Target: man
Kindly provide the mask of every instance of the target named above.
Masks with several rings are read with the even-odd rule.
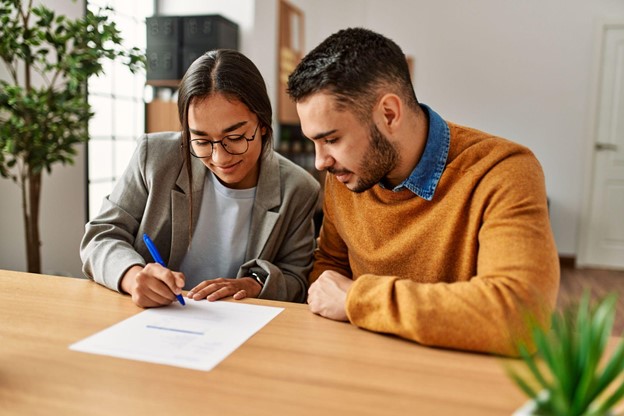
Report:
[[[549,223],[544,178],[539,162],[528,149],[504,139],[443,120],[434,110],[417,102],[404,54],[394,42],[372,31],[357,28],[338,31],[305,56],[288,79],[288,92],[296,104],[304,134],[314,142],[316,169],[329,171],[325,184],[324,217],[307,299],[312,312],[331,319],[343,320],[372,331],[394,334],[426,345],[509,355],[516,354],[519,340],[528,341],[527,321],[534,320],[546,326],[556,301],[559,282],[558,256]]]

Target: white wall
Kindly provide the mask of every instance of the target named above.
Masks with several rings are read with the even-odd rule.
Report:
[[[81,264],[78,253],[80,240],[84,232],[85,214],[85,167],[83,151],[84,146],[80,144],[74,166],[54,165],[51,175],[43,174],[40,227],[42,247],[42,272],[50,274],[59,274],[81,277]],[[20,188],[9,179],[0,179],[0,269],[5,269],[26,271],[25,241]],[[81,16],[84,10],[84,1],[73,2],[66,0],[45,0],[46,6],[73,18]],[[3,64],[0,64],[0,78],[9,80],[8,72]]]

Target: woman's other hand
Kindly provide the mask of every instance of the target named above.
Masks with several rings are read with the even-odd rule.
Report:
[[[263,287],[254,278],[248,277],[240,278],[219,278],[212,280],[206,280],[202,282],[188,292],[187,297],[196,300],[206,299],[209,301],[214,301],[226,297],[231,296],[236,300],[240,300],[247,297],[256,298],[260,293]]]

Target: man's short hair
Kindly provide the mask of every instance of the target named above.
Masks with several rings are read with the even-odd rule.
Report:
[[[363,119],[368,119],[371,110],[383,93],[396,93],[409,106],[418,111],[418,102],[414,91],[406,58],[400,47],[393,41],[368,29],[358,28],[348,28],[340,31],[330,36],[305,56],[288,79],[288,94],[296,103],[315,93],[322,91],[333,94],[340,109],[350,108]]]

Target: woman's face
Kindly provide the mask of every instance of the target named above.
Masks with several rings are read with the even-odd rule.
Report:
[[[191,142],[190,146],[194,153],[199,156],[209,154],[212,142],[212,155],[201,159],[205,166],[212,171],[225,186],[235,189],[248,189],[257,185],[259,170],[259,160],[262,149],[262,136],[267,129],[259,125],[259,118],[239,101],[217,93],[202,99],[194,99],[189,106],[188,121]],[[224,145],[233,153],[245,152],[241,154],[231,154],[226,151]]]

